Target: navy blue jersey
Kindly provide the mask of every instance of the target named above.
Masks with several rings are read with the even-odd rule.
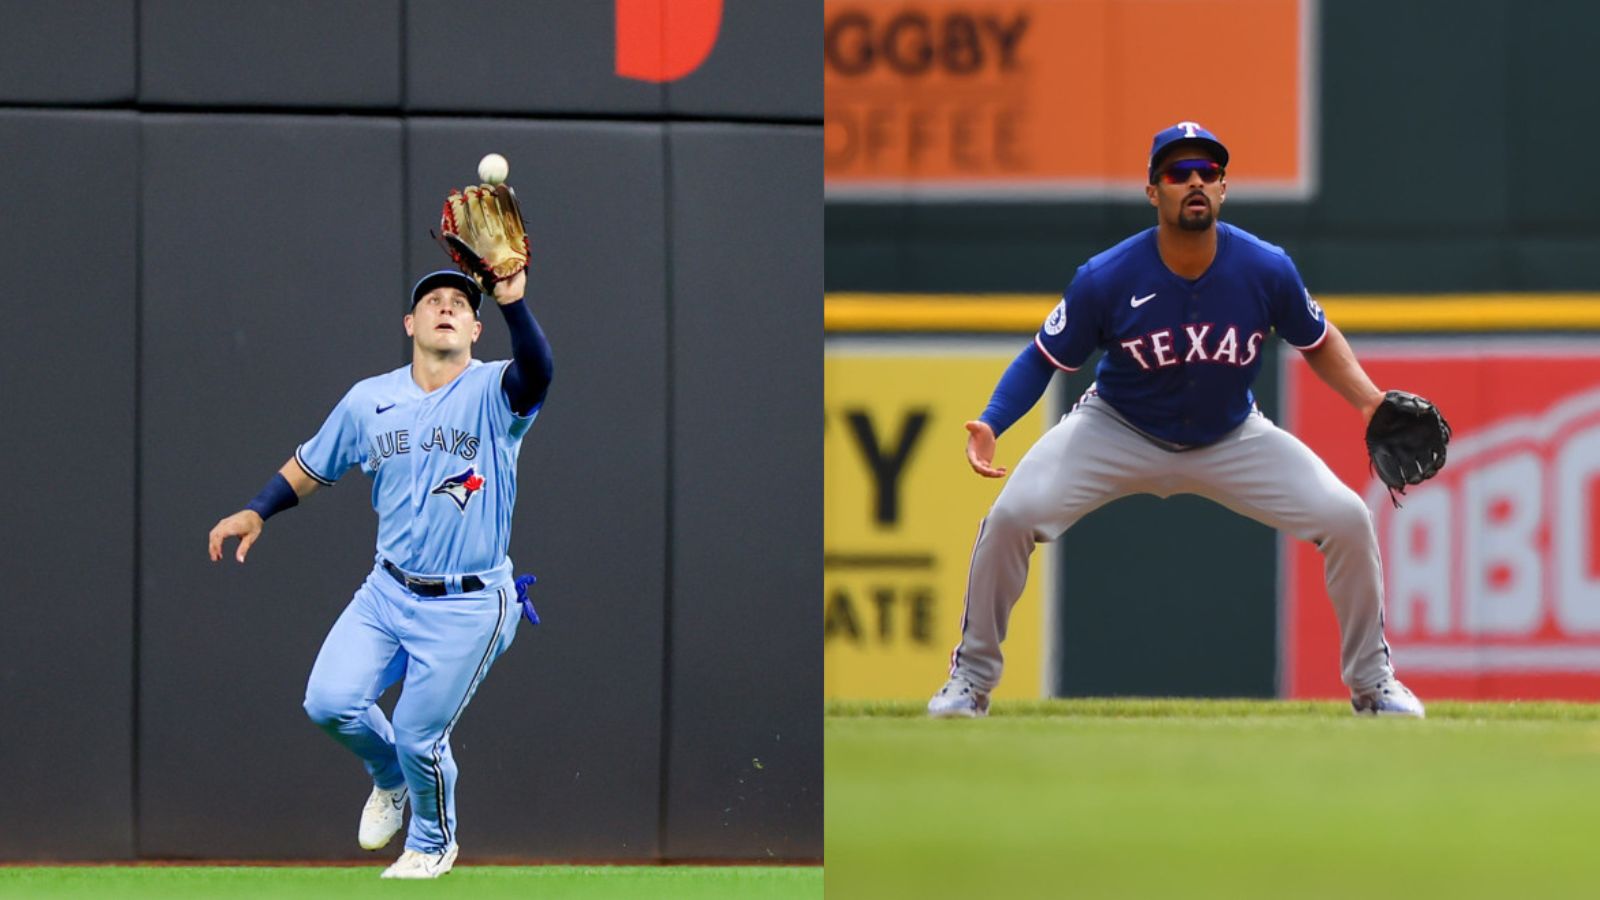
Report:
[[[1250,387],[1260,369],[1262,344],[1274,329],[1289,344],[1305,351],[1319,345],[1327,333],[1326,317],[1307,290],[1287,253],[1241,229],[1219,222],[1216,257],[1199,280],[1183,279],[1169,270],[1160,258],[1154,226],[1097,255],[1080,267],[1064,296],[1034,339],[1037,346],[1060,370],[1077,371],[1098,348],[1106,351],[1096,370],[1097,393],[1118,412],[1147,434],[1181,445],[1205,445],[1219,439],[1244,421],[1255,402]]]

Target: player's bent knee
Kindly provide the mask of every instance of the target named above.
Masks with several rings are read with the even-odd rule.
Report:
[[[1374,532],[1370,510],[1353,491],[1345,490],[1336,495],[1324,508],[1324,520],[1327,531],[1331,536],[1353,539],[1364,539]]]
[[[322,728],[336,728],[357,718],[362,710],[341,698],[326,694],[308,693],[303,703],[303,709],[312,722]]]

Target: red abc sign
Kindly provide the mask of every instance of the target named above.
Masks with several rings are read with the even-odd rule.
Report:
[[[1397,509],[1367,468],[1357,417],[1292,354],[1286,357],[1284,387],[1291,414],[1285,424],[1326,460],[1337,475],[1364,496],[1372,510],[1384,564],[1386,631],[1399,675],[1425,697],[1600,698],[1600,342],[1491,339],[1466,342],[1378,343],[1356,348],[1377,385],[1415,391],[1436,401],[1455,429],[1447,465],[1437,478],[1407,491]],[[1311,546],[1285,538],[1282,668],[1286,696],[1339,696],[1346,693],[1337,676],[1337,633],[1322,583],[1321,559]]]

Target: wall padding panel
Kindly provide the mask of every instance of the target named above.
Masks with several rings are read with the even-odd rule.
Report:
[[[311,724],[302,711],[305,681],[324,635],[371,567],[375,529],[368,481],[356,471],[270,521],[245,564],[208,562],[204,545],[215,520],[238,510],[320,425],[351,383],[398,366],[409,279],[402,262],[401,130],[397,122],[298,117],[173,115],[144,119],[142,406],[141,455],[142,617],[141,848],[146,855],[329,858],[356,855],[353,827],[371,784],[358,761]]]
[[[4,25],[5,52],[0,54],[0,103],[100,104],[132,100],[136,89],[135,0],[75,0],[71,3],[48,3],[37,0],[0,0],[0,22]]]
[[[670,179],[672,270],[672,555],[667,834],[668,856],[820,857],[822,796],[821,513],[821,324],[817,300],[822,287],[821,128],[674,124],[671,128]]]
[[[202,4],[176,0],[140,0],[140,101],[146,104],[369,107],[398,108],[401,98],[401,0],[274,0],[271,4],[246,0],[208,0]]]
[[[822,42],[821,6],[813,0],[765,0],[759,3],[728,1],[722,5],[722,18],[716,44],[700,68],[666,86],[667,109],[672,113],[707,116],[737,116],[755,118],[822,118],[822,59],[817,51]]]
[[[0,514],[0,581],[8,614],[0,639],[0,768],[11,775],[6,802],[0,804],[0,859],[122,859],[134,852],[132,787],[134,572],[134,409],[138,131],[132,114],[0,111],[0,145],[6,148],[0,183],[8,214],[0,219],[0,267],[4,272],[8,337],[0,365],[10,439],[0,443],[0,462],[12,485]]]

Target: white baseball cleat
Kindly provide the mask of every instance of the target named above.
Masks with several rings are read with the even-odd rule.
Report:
[[[1352,695],[1351,704],[1356,715],[1368,714],[1378,716],[1406,716],[1425,719],[1424,707],[1420,700],[1396,678],[1390,676],[1373,687]]]
[[[459,847],[455,844],[451,844],[442,851],[432,853],[406,849],[397,860],[382,873],[381,878],[410,879],[433,879],[450,872],[457,857]]]
[[[974,718],[987,716],[989,708],[989,694],[978,690],[962,676],[954,676],[930,700],[927,707],[928,715],[934,718],[952,718],[957,717]]]
[[[403,784],[396,789],[386,790],[375,786],[364,807],[359,826],[359,842],[362,849],[377,850],[387,845],[403,824],[405,806],[408,794],[407,786]]]

